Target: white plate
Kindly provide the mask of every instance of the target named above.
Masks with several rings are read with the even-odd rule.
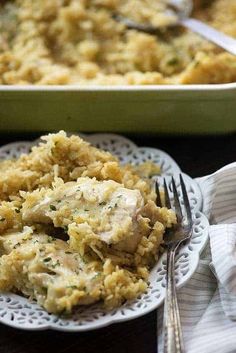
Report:
[[[0,294],[0,322],[13,327],[28,330],[40,330],[49,328],[64,331],[83,331],[90,330],[106,326],[116,322],[120,322],[139,317],[157,308],[163,302],[165,294],[166,256],[167,255],[163,254],[156,265],[151,271],[148,291],[138,298],[132,301],[127,302],[117,309],[110,311],[105,311],[99,303],[88,307],[80,307],[73,316],[69,318],[65,318],[47,313],[45,310],[34,302],[15,294],[9,293],[4,293]],[[199,256],[207,241],[208,237],[208,222],[205,216],[200,212],[202,205],[202,198],[200,190],[196,182],[187,175],[183,174],[190,200],[191,205],[194,215],[194,226],[192,239],[185,245],[181,247],[178,253],[175,267],[177,287],[180,287],[190,279],[197,267],[199,260]],[[162,169],[162,175],[166,177],[168,186],[171,193],[170,176],[173,175],[177,179],[181,170],[174,160],[167,154],[161,150],[150,148],[139,148],[131,141],[121,136],[112,134],[95,134],[84,137],[96,146],[112,152],[119,157],[122,163],[133,163],[135,164],[151,160],[161,165]],[[29,151],[33,143],[29,142],[19,142],[0,147],[0,158],[16,158],[22,153]],[[164,177],[159,177],[161,183]]]

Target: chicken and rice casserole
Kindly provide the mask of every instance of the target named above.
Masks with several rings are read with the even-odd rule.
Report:
[[[165,30],[165,23],[175,23],[175,16],[165,15],[166,0],[23,0],[15,0],[0,2],[0,84],[7,85],[24,85],[28,84],[43,85],[116,85],[181,84],[208,84],[236,82],[236,57],[228,53],[194,33],[181,27],[175,26]],[[194,9],[193,16],[231,36],[236,38],[236,0],[194,0]],[[160,28],[160,35],[152,35],[127,29],[124,25],[115,21],[114,14],[127,16],[140,23],[150,23]]]
[[[2,161],[0,167],[0,290],[20,293],[35,300],[49,312],[58,313],[65,312],[70,313],[74,307],[101,301],[108,308],[119,306],[126,300],[134,298],[146,291],[149,271],[158,259],[165,231],[177,222],[174,212],[164,207],[160,208],[155,205],[155,192],[149,175],[160,174],[160,168],[152,163],[136,167],[129,165],[121,166],[117,158],[109,153],[94,147],[77,136],[68,136],[62,131],[56,134],[52,134],[42,137],[42,143],[32,148],[31,153],[21,155],[18,159]]]

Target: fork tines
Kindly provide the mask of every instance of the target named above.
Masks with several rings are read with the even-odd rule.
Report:
[[[160,185],[158,181],[157,180],[155,184],[156,198],[156,205],[160,207],[167,207],[168,209],[172,209],[171,208],[175,211],[177,218],[178,223],[181,223],[183,220],[183,211],[181,206],[180,195],[179,197],[180,192],[177,187],[176,182],[173,176],[172,176],[170,185],[171,185],[173,196],[171,199],[170,192],[170,188],[168,188],[168,183],[165,177],[163,180],[164,196],[164,203],[162,198],[161,197],[161,189]],[[185,183],[182,175],[180,174],[179,176],[181,192],[182,192],[183,205],[186,213],[188,225],[192,228],[192,217],[191,208],[187,192]]]

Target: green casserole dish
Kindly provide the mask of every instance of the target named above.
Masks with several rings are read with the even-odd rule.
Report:
[[[46,131],[62,129],[69,131],[84,131],[131,132],[208,134],[223,133],[236,131],[236,83],[211,85],[165,86],[97,86],[89,87],[67,86],[0,86],[0,131]]]

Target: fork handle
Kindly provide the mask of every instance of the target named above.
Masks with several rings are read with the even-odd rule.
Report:
[[[164,325],[163,330],[164,336],[164,344],[163,353],[184,353],[184,350],[180,317],[178,304],[175,283],[175,253],[178,246],[176,245],[172,247],[168,247],[167,252],[167,271],[166,290],[166,294],[164,308]]]
[[[172,299],[174,308],[174,312],[176,325],[177,330],[176,331],[176,339],[178,347],[179,347],[177,351],[179,353],[179,352],[184,353],[185,351],[184,346],[182,329],[180,317],[180,313],[178,303],[176,287],[175,280],[173,280],[173,293]],[[177,247],[176,246],[175,251],[177,250]],[[175,266],[173,270],[173,271],[175,270]],[[175,262],[174,259],[173,261]]]

